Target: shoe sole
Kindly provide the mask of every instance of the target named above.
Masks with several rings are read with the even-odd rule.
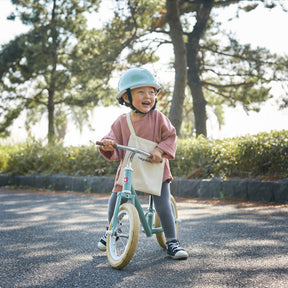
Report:
[[[186,259],[188,258],[188,254],[186,253],[180,253],[177,255],[173,255],[175,256],[168,254],[167,254],[169,257],[175,260]]]
[[[105,250],[106,252],[106,246],[100,242],[98,244],[98,248],[99,250],[104,252]]]

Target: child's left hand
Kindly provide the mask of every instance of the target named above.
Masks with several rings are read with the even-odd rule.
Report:
[[[152,156],[150,159],[152,163],[162,163],[163,161],[163,157],[162,157],[164,153],[160,148],[156,147],[151,153],[151,157]]]

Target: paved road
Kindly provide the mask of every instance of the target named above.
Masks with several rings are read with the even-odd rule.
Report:
[[[167,258],[164,250],[159,247],[154,237],[148,238],[141,232],[136,253],[130,264],[120,271],[111,268],[104,253],[97,250],[96,244],[103,231],[106,224],[107,197],[75,193],[58,193],[0,189],[0,288],[30,287],[34,288],[51,287],[55,288],[90,287],[166,287],[201,287],[205,288],[226,287],[288,287],[288,206],[269,206],[229,204],[194,201],[178,201],[179,214],[182,221],[179,230],[179,238],[191,256],[185,261],[177,261]]]

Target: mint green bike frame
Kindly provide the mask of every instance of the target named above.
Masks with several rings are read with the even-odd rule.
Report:
[[[153,200],[151,195],[149,195],[149,205],[147,213],[144,214],[143,209],[141,205],[137,195],[132,185],[132,181],[133,171],[131,164],[136,153],[139,153],[149,157],[152,155],[142,150],[117,144],[117,149],[127,150],[132,151],[124,171],[123,186],[122,192],[117,192],[117,199],[115,204],[114,213],[112,220],[112,230],[107,233],[114,235],[116,226],[119,209],[121,204],[121,200],[124,198],[129,200],[136,208],[138,212],[139,218],[142,225],[144,231],[147,237],[151,237],[154,233],[155,234],[163,232],[163,228],[159,227],[155,228],[153,225],[154,215],[155,211],[153,207]]]

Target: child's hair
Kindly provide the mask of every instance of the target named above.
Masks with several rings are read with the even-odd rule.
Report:
[[[124,105],[127,107],[131,107],[130,103],[125,102],[122,96],[126,94],[125,92],[121,97],[122,98],[118,98],[118,100],[119,104]],[[130,89],[129,87],[128,89]]]

